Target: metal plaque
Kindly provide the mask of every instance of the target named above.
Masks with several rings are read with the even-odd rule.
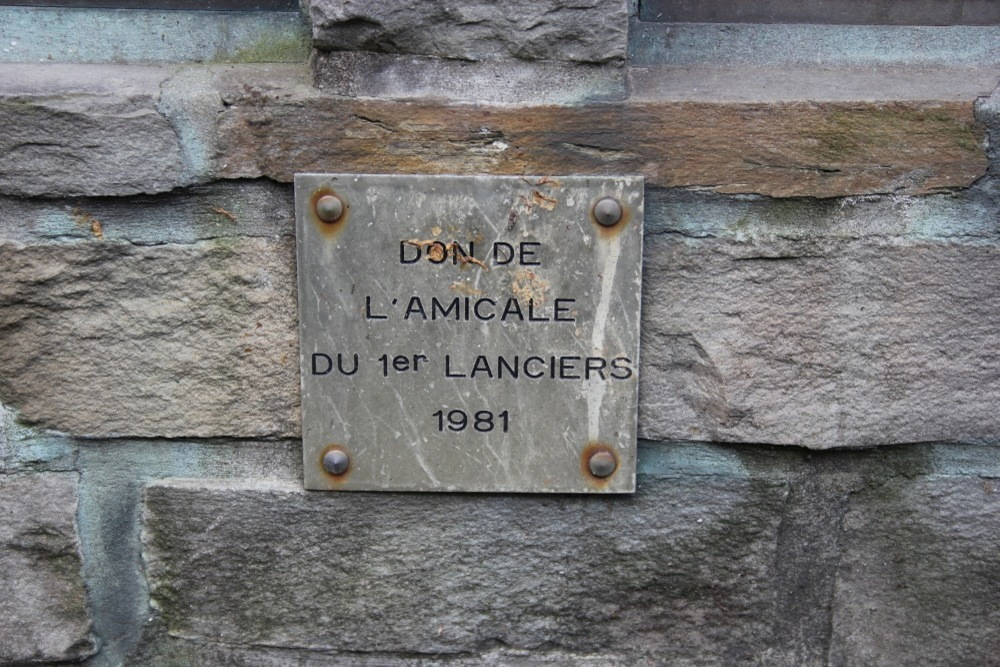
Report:
[[[321,490],[348,490],[633,493],[635,474],[643,203],[642,177],[397,176],[299,173],[295,178],[305,488]]]

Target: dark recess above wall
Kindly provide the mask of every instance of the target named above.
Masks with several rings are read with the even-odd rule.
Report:
[[[110,8],[114,9],[179,10],[235,11],[299,11],[299,0],[125,0],[0,0],[0,5],[75,8]]]
[[[746,0],[738,3],[727,0],[640,0],[639,20],[648,22],[693,23],[788,23],[856,25],[1000,25],[1000,0],[807,0]]]

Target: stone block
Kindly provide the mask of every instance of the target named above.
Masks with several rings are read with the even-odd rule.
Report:
[[[0,291],[0,394],[27,419],[79,435],[162,437],[271,436],[298,432],[298,359],[293,240],[225,237],[186,245],[167,244],[148,246],[94,239],[79,244],[0,244],[0,263],[4,268]]]
[[[0,85],[0,154],[5,157],[0,165],[0,193],[27,196],[125,195],[163,192],[190,182],[178,138],[170,123],[155,107],[157,93],[144,80],[137,91],[101,93],[102,83],[94,82],[89,87],[76,82],[75,89],[90,88],[84,92],[48,92],[37,88],[18,90],[18,77],[33,70],[8,66],[20,72]],[[79,77],[95,76],[101,71],[80,68]]]
[[[652,439],[684,439],[803,445],[818,448],[989,438],[1000,432],[1000,417],[994,407],[1000,399],[1000,325],[994,315],[1000,308],[1000,279],[993,268],[1000,259],[1000,249],[991,244],[904,240],[810,238],[757,241],[710,237],[695,239],[677,233],[647,235],[644,254],[643,341],[640,380],[640,436]]]
[[[75,524],[77,501],[77,478],[75,474],[46,473],[30,475],[0,475],[0,628],[0,664],[80,660],[94,653],[96,647],[91,635],[81,571],[80,547]]]
[[[663,99],[572,105],[460,105],[438,100],[396,101],[309,95],[247,82],[238,75],[225,76],[219,82],[226,110],[218,115],[215,173],[227,178],[267,177],[289,183],[296,172],[416,173],[643,174],[649,186],[681,187],[725,193],[754,193],[777,197],[832,197],[881,193],[928,194],[968,186],[986,174],[985,130],[974,118],[973,101],[809,101],[724,102]]]
[[[506,650],[687,661],[747,662],[774,641],[775,593],[771,585],[777,531],[787,490],[784,482],[734,476],[646,479],[638,496],[609,498],[518,496],[321,494],[302,492],[298,484],[267,481],[166,480],[150,484],[145,493],[144,553],[153,601],[172,637],[253,646],[347,652],[466,657],[502,648]]]
[[[441,0],[428,0],[418,3],[372,0],[310,0],[309,12],[313,27],[314,47],[323,50],[362,51],[434,56],[471,61],[511,58],[526,60],[546,60],[597,63],[624,61],[628,31],[627,0],[469,0],[458,3]]]
[[[994,528],[1000,505],[1000,486],[994,477],[927,476],[914,478],[900,477],[853,496],[843,523],[840,560],[834,596],[830,658],[831,664],[860,665],[917,665],[992,664],[1000,652],[1000,609],[995,602],[1000,598],[1000,536]]]

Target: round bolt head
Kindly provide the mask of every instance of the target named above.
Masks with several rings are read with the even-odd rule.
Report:
[[[331,449],[324,454],[322,461],[323,468],[331,475],[341,475],[346,472],[350,464],[350,459],[346,452],[338,449]]]
[[[617,467],[617,462],[614,456],[610,451],[604,450],[600,450],[592,454],[588,461],[588,466],[590,471],[595,477],[602,478],[606,478],[612,475]]]
[[[623,213],[621,205],[613,198],[607,197],[600,200],[594,205],[593,212],[594,217],[598,223],[604,226],[612,226],[616,224],[621,220]]]
[[[324,195],[318,199],[315,206],[317,215],[322,221],[330,223],[335,222],[341,218],[344,208],[343,203],[336,195]]]

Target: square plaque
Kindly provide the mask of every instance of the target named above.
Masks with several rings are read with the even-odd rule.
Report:
[[[635,472],[643,207],[642,177],[437,176],[298,174],[295,178],[305,488],[323,490],[633,493]]]

